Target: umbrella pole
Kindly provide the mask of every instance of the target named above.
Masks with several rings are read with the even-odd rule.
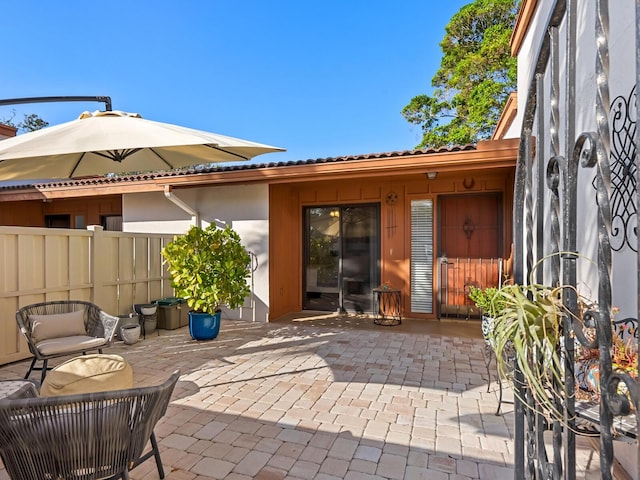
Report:
[[[112,111],[112,104],[110,96],[48,96],[46,97],[31,97],[8,99],[0,99],[0,106],[11,105],[15,104],[36,103],[60,102],[64,102],[79,101],[77,102],[94,101],[105,103],[105,111]]]

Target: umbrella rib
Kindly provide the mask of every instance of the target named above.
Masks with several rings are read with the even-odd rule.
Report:
[[[215,145],[205,144],[207,147],[223,152],[227,154],[232,155],[244,160],[249,160],[249,158],[234,152],[226,150]]]
[[[149,148],[150,151],[154,154],[162,161],[171,169],[172,169],[176,168],[153,148]]]
[[[68,177],[72,179],[74,175],[76,170],[84,157],[86,154],[86,152],[83,152],[75,163]]]
[[[92,153],[103,157],[119,163],[123,161],[129,156],[141,150],[141,148],[133,148],[135,149],[116,150],[108,151],[104,153],[96,151]]]

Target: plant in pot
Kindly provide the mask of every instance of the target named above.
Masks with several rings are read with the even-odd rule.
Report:
[[[563,296],[566,286],[551,287],[534,283],[526,285],[510,284],[482,289],[471,287],[469,297],[483,313],[483,322],[482,329],[486,344],[494,352],[499,377],[513,381],[512,372],[516,363],[523,376],[523,386],[531,393],[540,411],[549,418],[562,420],[563,413],[558,407],[558,398],[563,395],[562,387],[564,380],[564,361],[561,351],[563,340],[563,320],[572,313],[563,304]],[[578,296],[582,307],[586,301]],[[515,395],[519,391],[514,389]]]
[[[497,318],[502,312],[505,302],[500,294],[500,287],[489,287],[483,288],[471,286],[468,295],[475,305],[482,312],[481,322],[481,326],[483,337],[485,341],[485,364],[489,380],[491,376],[490,366],[494,357],[495,346],[494,333],[494,326]],[[499,368],[497,378],[499,389],[499,393],[498,408],[495,415],[499,415],[502,401],[502,383],[501,379],[503,375]],[[487,385],[487,393],[490,391],[491,385],[490,379]],[[510,351],[505,350],[501,355],[511,355]],[[501,365],[509,362],[508,360]]]
[[[503,286],[500,290],[500,296],[503,303],[500,313],[496,316],[492,334],[493,347],[496,355],[498,369],[503,375],[514,367],[512,363],[516,362],[523,376],[525,384],[546,416],[553,418],[562,418],[562,413],[558,408],[552,385],[562,385],[564,367],[562,357],[559,350],[563,320],[568,313],[562,301],[562,287],[553,288],[537,284],[521,285],[515,284]]]
[[[638,353],[636,333],[638,323],[636,318],[625,318],[621,320],[614,319],[619,312],[618,307],[613,307],[611,313],[611,369],[614,374],[624,374],[634,381],[638,379]],[[586,326],[584,321],[581,327],[584,335],[590,344],[579,346],[576,351],[576,364],[575,369],[576,381],[581,399],[593,402],[600,401],[601,392],[600,387],[600,351],[597,340],[594,322]],[[625,382],[620,381],[617,386],[617,393],[627,396],[630,409],[635,409],[627,386]]]
[[[220,307],[224,305],[231,309],[239,308],[251,292],[247,280],[250,271],[250,257],[241,242],[240,236],[229,226],[221,229],[212,224],[204,229],[194,226],[183,235],[175,238],[162,251],[176,296],[184,299],[190,309],[189,316],[189,325],[192,338],[199,340],[207,340],[215,338],[218,334],[220,326]]]
[[[490,287],[482,288],[471,286],[469,292],[468,296],[482,312],[482,332],[486,343],[491,346],[493,342],[492,336],[494,321],[500,314],[505,305],[505,301],[500,294],[500,287]]]
[[[579,294],[574,286],[562,285],[554,287],[533,283],[526,285],[504,285],[500,290],[501,299],[504,303],[495,320],[492,336],[499,371],[503,374],[517,365],[521,373],[523,387],[533,398],[536,410],[548,419],[566,423],[565,413],[562,409],[565,395],[565,354],[564,327],[565,319],[571,318],[578,323],[590,311],[594,308],[593,302]],[[567,308],[563,300],[569,294],[577,300],[577,310],[575,314]],[[525,399],[521,399],[524,405],[528,404]],[[518,389],[514,389],[514,394],[518,395]]]

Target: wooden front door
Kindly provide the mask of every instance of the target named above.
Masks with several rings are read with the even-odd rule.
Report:
[[[441,273],[440,277],[439,300],[441,316],[468,316],[473,305],[468,296],[470,286],[484,287],[499,284],[502,268],[500,257],[502,250],[502,195],[498,193],[452,196],[443,196],[439,198],[439,252]]]
[[[498,258],[502,249],[502,198],[501,194],[477,194],[479,195],[445,196],[439,198],[440,214],[440,256],[445,256],[449,258]]]

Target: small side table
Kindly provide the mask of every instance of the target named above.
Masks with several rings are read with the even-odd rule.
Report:
[[[372,290],[373,300],[374,323],[378,325],[393,326],[401,324],[401,309],[402,305],[401,296],[401,290],[390,288],[375,288]]]

